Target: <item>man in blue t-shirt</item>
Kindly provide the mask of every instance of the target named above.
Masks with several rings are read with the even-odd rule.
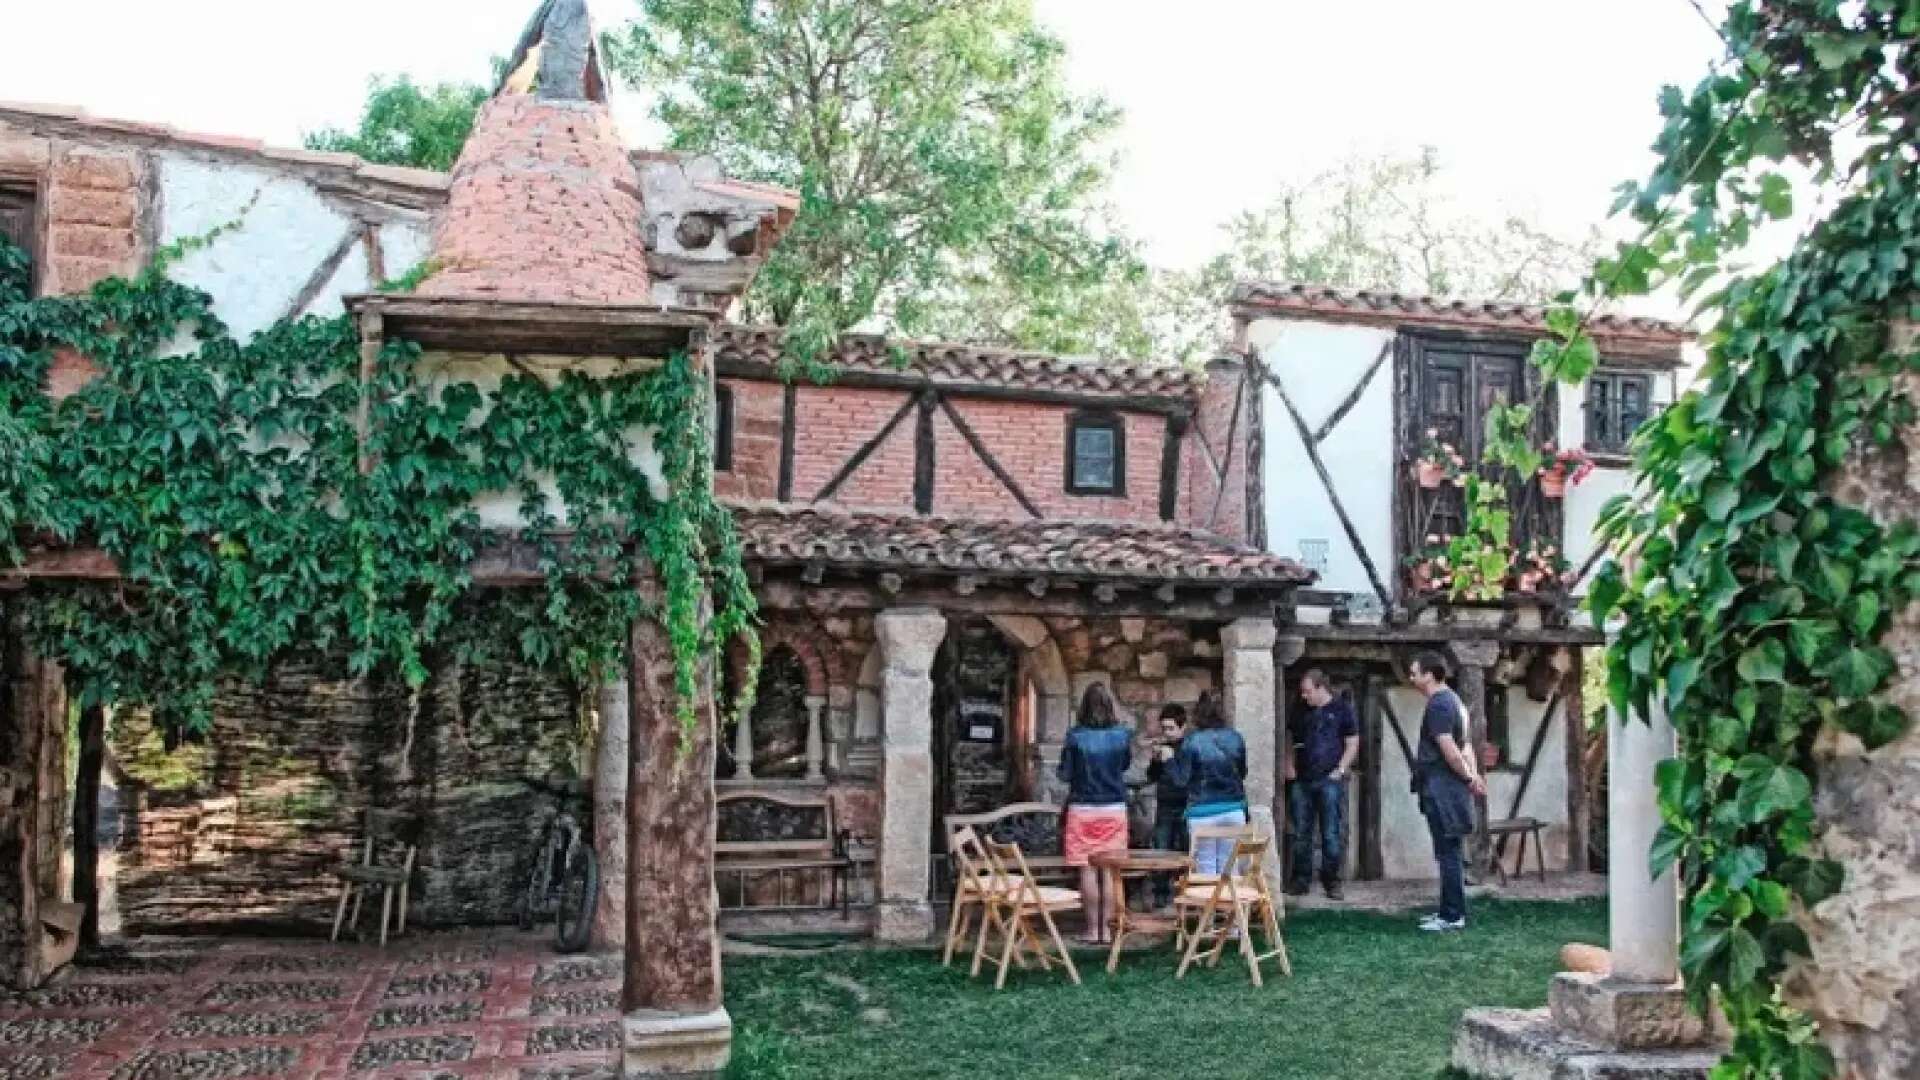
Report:
[[[1342,899],[1341,874],[1347,778],[1359,750],[1359,725],[1349,699],[1334,696],[1324,672],[1316,668],[1302,675],[1299,691],[1309,710],[1298,720],[1289,722],[1292,744],[1285,772],[1290,781],[1289,811],[1293,833],[1291,874],[1287,889],[1291,895],[1305,895],[1313,875],[1315,840],[1318,833],[1321,862],[1321,880],[1328,898]]]
[[[1462,839],[1475,829],[1474,797],[1486,794],[1484,780],[1479,776],[1467,743],[1468,719],[1463,702],[1448,684],[1450,673],[1444,658],[1434,651],[1419,652],[1408,665],[1408,682],[1426,697],[1413,781],[1421,810],[1427,819],[1440,877],[1440,901],[1438,910],[1420,922],[1422,931],[1452,931],[1466,928],[1466,916]]]

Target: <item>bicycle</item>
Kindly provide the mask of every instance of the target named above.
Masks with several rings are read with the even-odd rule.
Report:
[[[554,784],[527,781],[529,786],[555,798],[560,807],[545,824],[535,855],[519,916],[520,929],[531,930],[535,924],[549,916],[554,917],[557,951],[572,953],[588,947],[598,897],[599,871],[590,836],[584,833],[569,805],[584,805],[585,784],[572,780]]]

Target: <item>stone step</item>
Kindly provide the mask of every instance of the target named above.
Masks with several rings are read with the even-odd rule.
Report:
[[[1705,1080],[1719,1058],[1718,1051],[1677,1049],[1618,1051],[1570,1035],[1555,1026],[1547,1009],[1526,1010],[1478,1008],[1468,1010],[1456,1030],[1452,1051],[1452,1065],[1470,1076],[1487,1080]]]

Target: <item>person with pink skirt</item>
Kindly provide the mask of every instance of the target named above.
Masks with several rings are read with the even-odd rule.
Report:
[[[1083,910],[1089,925],[1081,940],[1087,945],[1110,943],[1112,920],[1120,897],[1104,893],[1105,877],[1090,862],[1091,856],[1102,851],[1126,851],[1128,844],[1127,789],[1123,778],[1132,758],[1130,729],[1120,724],[1113,698],[1105,686],[1097,683],[1086,687],[1074,724],[1067,734],[1057,774],[1069,787],[1062,838],[1064,862],[1079,869]]]

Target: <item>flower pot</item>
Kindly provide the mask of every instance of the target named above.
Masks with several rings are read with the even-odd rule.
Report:
[[[1419,486],[1425,489],[1436,489],[1446,480],[1446,471],[1443,466],[1432,462],[1423,460],[1415,463],[1415,474]]]
[[[1411,567],[1409,573],[1409,582],[1412,589],[1415,593],[1424,593],[1429,591],[1433,588],[1432,573],[1430,568],[1424,565]]]
[[[1564,497],[1567,485],[1566,472],[1562,469],[1557,468],[1541,472],[1539,476],[1539,483],[1542,494],[1548,499],[1560,499]]]
[[[1499,764],[1501,757],[1500,747],[1489,742],[1482,742],[1479,747],[1479,761],[1483,770],[1491,770]]]

